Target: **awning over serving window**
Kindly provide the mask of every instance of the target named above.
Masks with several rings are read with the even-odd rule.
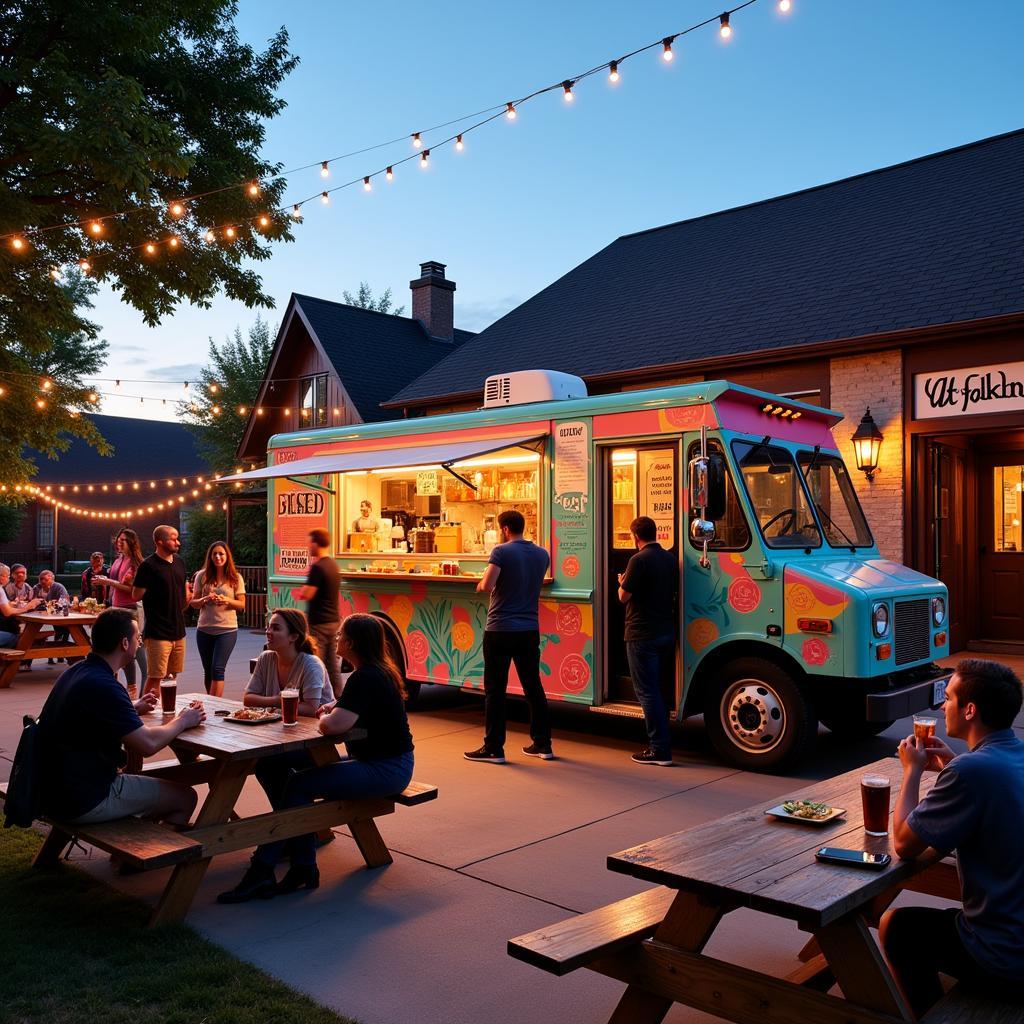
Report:
[[[527,446],[542,439],[547,435],[532,435],[528,437],[495,438],[430,445],[333,453],[306,458],[219,478],[224,482],[249,481],[395,468],[402,467],[451,466],[467,460],[517,446]]]

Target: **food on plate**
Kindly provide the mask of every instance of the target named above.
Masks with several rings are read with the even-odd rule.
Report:
[[[262,721],[271,718],[275,718],[279,716],[279,711],[275,708],[240,708],[227,717],[240,721]]]
[[[817,820],[826,819],[832,812],[832,807],[824,803],[806,800],[788,801],[782,804],[784,810],[794,817]]]

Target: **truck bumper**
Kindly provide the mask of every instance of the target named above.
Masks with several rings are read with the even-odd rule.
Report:
[[[912,684],[901,688],[866,695],[865,718],[869,721],[884,721],[900,719],[916,712],[936,708],[944,702],[946,684],[953,673],[953,669],[942,669],[935,665],[936,672],[925,679],[916,681]]]

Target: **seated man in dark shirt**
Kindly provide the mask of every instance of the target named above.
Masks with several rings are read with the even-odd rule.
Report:
[[[117,673],[134,660],[139,641],[138,624],[128,609],[110,609],[99,615],[92,628],[90,655],[60,675],[42,709],[39,734],[42,808],[48,816],[72,823],[94,823],[138,815],[178,826],[187,825],[197,800],[193,788],[175,783],[121,772],[126,762],[125,749],[146,757],[162,749],[184,730],[199,725],[206,717],[201,704],[195,703],[158,725],[145,725],[139,716],[152,712],[159,699],[150,692],[133,703],[117,679]]]
[[[978,660],[960,661],[946,691],[945,722],[948,736],[966,741],[969,750],[958,755],[939,739],[918,740],[912,735],[901,741],[899,752],[905,779],[894,812],[893,835],[896,854],[907,859],[956,851],[962,890],[963,909],[904,907],[886,913],[879,932],[887,955],[911,1008],[919,1017],[942,996],[939,972],[966,984],[1009,995],[1024,976],[1024,745],[1011,727],[1022,706],[1022,682],[1005,664]],[[923,771],[940,771],[934,787],[922,801],[918,795]]]

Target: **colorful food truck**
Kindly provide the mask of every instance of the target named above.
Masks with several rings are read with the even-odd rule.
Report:
[[[934,661],[948,653],[947,591],[940,582],[880,556],[830,429],[842,417],[834,412],[721,381],[589,397],[581,380],[548,371],[526,371],[487,379],[484,406],[476,411],[282,434],[271,439],[267,467],[226,479],[268,482],[269,607],[291,606],[307,572],[307,533],[327,527],[341,572],[341,613],[367,612],[382,618],[412,695],[425,683],[482,691],[486,596],[475,591],[497,537],[497,515],[514,508],[525,516],[527,537],[549,549],[552,567],[541,597],[542,679],[549,698],[612,714],[641,715],[627,666],[616,580],[634,550],[629,524],[639,514],[655,519],[660,545],[677,555],[681,571],[677,670],[662,683],[677,720],[702,713],[714,747],[729,760],[750,769],[771,769],[797,761],[812,745],[820,720],[836,733],[851,736],[877,734],[899,717],[941,703],[948,675]]]

